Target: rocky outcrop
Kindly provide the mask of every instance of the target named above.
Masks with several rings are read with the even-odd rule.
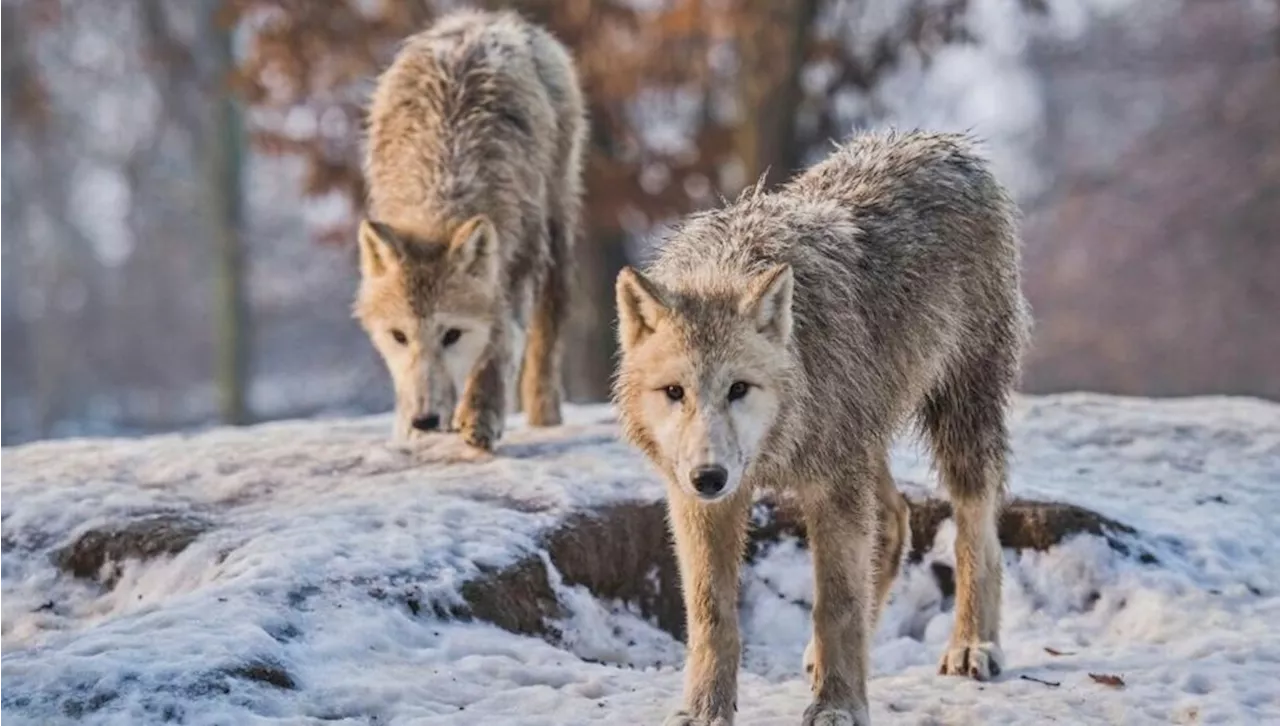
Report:
[[[544,537],[545,560],[540,553],[467,584],[462,591],[472,615],[513,631],[556,640],[555,619],[563,614],[545,563],[549,560],[565,584],[583,586],[601,599],[628,602],[662,629],[683,640],[684,618],[677,566],[668,531],[664,502],[618,505],[575,516]],[[1136,545],[1135,529],[1085,508],[1063,503],[1015,499],[1004,508],[999,524],[1000,539],[1005,548],[1045,550],[1074,535],[1084,534],[1102,537],[1121,555],[1138,557],[1143,562],[1154,562],[1154,555]],[[757,506],[746,555],[748,563],[784,538],[804,539],[804,527],[791,509],[766,500]],[[949,502],[929,497],[910,497],[912,538],[909,562],[918,563],[933,544],[940,527],[952,515]],[[944,593],[950,573],[934,569]]]
[[[542,551],[502,568],[488,568],[460,588],[465,608],[434,609],[434,615],[444,618],[474,618],[493,623],[509,631],[556,641],[560,634],[555,623],[567,614],[552,582],[557,575],[565,585],[584,587],[601,600],[627,602],[660,628],[683,640],[684,618],[677,565],[668,530],[664,501],[612,505],[571,516],[542,537]],[[53,554],[55,564],[66,573],[113,587],[124,562],[177,554],[214,526],[210,521],[189,516],[160,513],[85,531]],[[1004,508],[998,527],[1003,546],[1014,549],[1045,550],[1076,534],[1104,537],[1119,554],[1154,562],[1154,556],[1144,549],[1136,549],[1133,528],[1082,507],[1063,503],[1014,499]],[[746,556],[748,563],[785,538],[804,540],[804,527],[792,508],[767,499],[756,506]],[[917,564],[932,545],[941,526],[952,515],[949,502],[917,493],[910,497],[912,538],[907,561]],[[399,599],[416,616],[424,604],[409,595]],[[934,570],[944,591],[950,573]],[[386,592],[370,593],[385,598]]]
[[[179,553],[213,526],[209,521],[182,514],[156,513],[124,522],[86,530],[69,543],[53,552],[54,563],[61,570],[77,577],[96,580],[108,588],[114,585],[119,576],[122,564],[128,560],[146,560]]]

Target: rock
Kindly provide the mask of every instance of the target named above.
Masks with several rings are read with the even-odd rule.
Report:
[[[1112,547],[1122,554],[1130,554],[1129,540],[1136,532],[1132,527],[1087,509],[1072,504],[1021,499],[1013,499],[1003,507],[998,525],[999,538],[1004,548],[1045,551],[1070,536],[1084,533],[1104,537]],[[921,487],[909,485],[904,487],[911,513],[911,541],[907,561],[917,564],[931,548],[942,524],[952,517],[951,503],[926,494]],[[804,528],[797,515],[790,507],[770,502],[763,502],[757,506],[757,528],[753,530],[751,546],[758,549],[762,544],[772,543],[785,536],[804,538]],[[749,549],[748,556],[754,556],[754,549]],[[1144,552],[1141,556],[1145,558],[1151,556]]]
[[[549,622],[564,616],[563,609],[551,585],[546,566],[539,556],[530,556],[510,566],[493,570],[461,586],[461,594],[468,607],[467,613],[449,613],[454,616],[473,617],[493,623],[511,632],[548,638],[558,634]]]
[[[543,537],[542,548],[566,585],[583,587],[602,600],[626,602],[678,639],[684,638],[684,612],[677,565],[667,521],[665,502],[621,504],[575,515]],[[77,577],[95,580],[109,588],[115,585],[123,562],[178,554],[213,525],[196,517],[161,513],[138,518],[125,523],[88,530],[52,554],[56,567]],[[467,608],[434,613],[445,618],[478,618],[515,633],[538,636],[555,642],[560,634],[554,622],[566,616],[542,557],[535,554],[503,568],[490,569],[463,585],[460,592]],[[1133,528],[1072,504],[1014,499],[1003,510],[999,524],[1000,541],[1008,548],[1045,550],[1073,535],[1083,533],[1104,537],[1119,553],[1130,556]],[[804,527],[792,507],[766,499],[756,506],[746,554],[749,563],[785,537],[804,540]],[[912,533],[908,562],[917,564],[931,547],[941,525],[952,516],[949,502],[909,491]],[[415,601],[406,604],[415,613],[421,605]],[[1147,562],[1152,556],[1144,551],[1138,555]]]
[[[257,682],[284,690],[295,690],[297,685],[292,675],[281,665],[274,662],[262,660],[255,660],[227,670],[226,674],[233,677]]]
[[[202,534],[212,528],[211,522],[190,516],[162,513],[137,518],[122,524],[113,524],[85,531],[69,544],[55,550],[52,554],[54,564],[61,570],[77,577],[96,580],[106,587],[113,587],[120,574],[120,568],[123,562],[130,559],[143,560],[180,553]]]
[[[1028,549],[1044,551],[1073,535],[1088,534],[1103,537],[1115,550],[1125,555],[1131,554],[1128,543],[1137,532],[1132,527],[1082,507],[1066,503],[1025,500],[1014,500],[1003,510],[999,523],[999,538],[1005,547],[1022,550]],[[1153,561],[1150,554],[1144,551],[1138,555],[1144,562]]]
[[[567,585],[583,585],[599,598],[633,603],[645,617],[656,621],[659,627],[680,637],[683,633],[684,615],[677,565],[667,523],[665,502],[650,502],[618,505],[573,517],[545,539],[545,546],[552,562]]]
[[[617,505],[573,516],[543,538],[543,547],[565,584],[584,586],[599,599],[627,601],[664,630],[683,641],[684,615],[677,565],[667,523],[665,502]],[[541,557],[534,556],[484,575],[462,587],[471,615],[515,632],[543,637],[554,643],[560,634],[552,621],[564,615]],[[1133,528],[1082,507],[1064,503],[1014,499],[1003,509],[999,524],[1000,541],[1006,548],[1046,550],[1074,534],[1102,536],[1122,555],[1132,555]],[[792,508],[767,499],[756,505],[745,560],[752,562],[771,546],[786,538],[804,539],[804,528]],[[950,503],[907,489],[911,515],[912,539],[908,562],[917,564],[932,546],[941,525],[952,516]],[[1139,558],[1148,562],[1151,555],[1143,550]]]

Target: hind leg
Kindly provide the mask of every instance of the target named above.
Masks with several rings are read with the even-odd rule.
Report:
[[[567,220],[563,214],[554,214],[547,220],[546,229],[550,251],[550,262],[537,296],[527,335],[523,368],[520,385],[520,397],[529,424],[533,426],[552,426],[561,424],[562,382],[561,375],[562,339],[569,312],[571,287],[573,222]]]
[[[905,499],[896,486],[886,461],[880,467],[876,483],[877,493],[879,538],[877,543],[874,576],[875,598],[870,627],[873,632],[881,612],[900,568],[905,544],[910,536],[910,513]],[[803,663],[806,676],[811,679],[814,666],[814,644],[811,638],[804,652]]]
[[[997,519],[1005,487],[1008,439],[1005,419],[1012,367],[996,356],[973,364],[949,377],[927,400],[921,411],[922,422],[930,438],[937,466],[952,502],[956,527],[955,553],[957,574],[954,629],[938,670],[943,675],[966,675],[983,681],[1001,673],[1003,656],[999,646],[1002,555],[997,533]]]
[[[905,498],[897,488],[886,462],[879,477],[877,492],[880,511],[875,583],[877,600],[872,623],[876,623],[900,569],[906,542],[910,537],[910,512]]]

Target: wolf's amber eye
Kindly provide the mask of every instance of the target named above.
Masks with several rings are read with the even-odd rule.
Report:
[[[442,340],[442,345],[445,347],[449,347],[458,341],[462,335],[462,331],[455,328],[450,328],[444,334]]]
[[[682,386],[676,385],[672,385],[665,387],[664,392],[668,399],[674,402],[681,401],[684,397],[684,390]]]
[[[728,400],[731,402],[739,400],[746,396],[750,386],[745,381],[737,381],[730,385],[728,393]]]
[[[401,330],[397,329],[392,329],[390,332],[392,337],[398,344],[402,345],[406,345],[408,341],[406,336]]]

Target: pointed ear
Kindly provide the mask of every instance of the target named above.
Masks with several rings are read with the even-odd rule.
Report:
[[[657,285],[632,267],[627,266],[620,271],[616,283],[616,295],[619,320],[620,343],[624,349],[634,346],[654,331],[660,320],[669,313],[669,307]]]
[[[403,243],[391,228],[382,223],[364,218],[359,225],[358,240],[360,252],[360,268],[363,277],[379,277],[398,265],[403,253]]]
[[[793,270],[789,264],[782,264],[758,275],[750,284],[741,304],[740,311],[755,322],[758,330],[776,343],[786,343],[790,338],[792,327]]]
[[[468,220],[456,229],[450,241],[450,255],[454,268],[464,270],[475,277],[495,285],[498,281],[499,265],[499,250],[496,229],[485,215],[478,215]]]

